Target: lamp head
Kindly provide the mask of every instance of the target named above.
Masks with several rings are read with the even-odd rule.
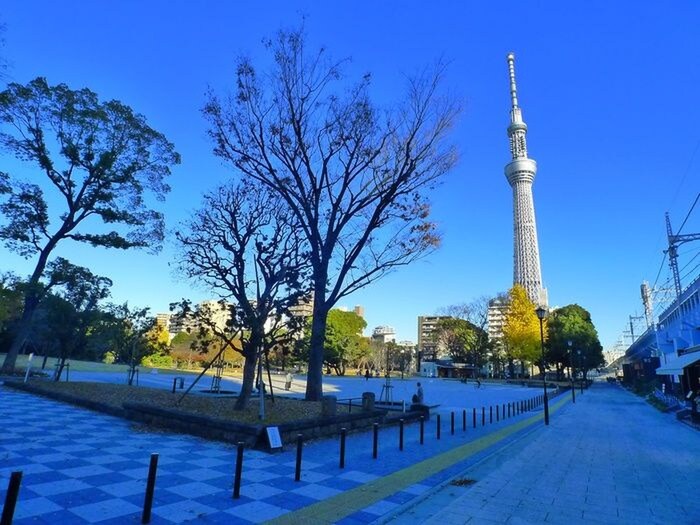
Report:
[[[569,340],[567,342],[568,347],[571,348],[572,344],[572,342],[573,341]]]
[[[541,306],[539,306],[535,311],[536,314],[539,320],[543,320],[546,316],[547,312],[546,309]]]

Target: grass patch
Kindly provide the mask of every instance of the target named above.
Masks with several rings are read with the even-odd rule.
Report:
[[[92,382],[61,382],[31,381],[32,386],[48,393],[58,392],[88,400],[100,402],[119,409],[124,402],[140,403],[154,407],[166,409],[173,409],[190,414],[215,418],[247,424],[259,424],[258,413],[259,398],[252,399],[244,411],[232,410],[236,399],[193,394],[186,396],[179,405],[176,404],[181,395],[181,391],[174,394],[167,390],[144,387]],[[322,403],[280,397],[275,397],[274,404],[268,397],[265,404],[265,424],[280,424],[294,421],[320,418]]]

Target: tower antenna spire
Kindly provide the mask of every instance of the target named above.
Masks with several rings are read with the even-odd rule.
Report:
[[[537,169],[536,161],[528,157],[526,138],[527,126],[522,118],[522,111],[518,104],[514,63],[515,56],[512,52],[507,54],[511,97],[510,124],[507,130],[510,145],[512,160],[505,168],[505,175],[513,190],[514,214],[514,283],[522,285],[533,303],[540,305],[547,305],[547,293],[542,284],[542,280],[539,253],[532,188]]]
[[[515,68],[514,64],[515,58],[515,54],[511,51],[507,56],[508,66],[509,70],[510,84],[510,92],[511,96],[512,108],[518,108],[517,91],[515,75]]]

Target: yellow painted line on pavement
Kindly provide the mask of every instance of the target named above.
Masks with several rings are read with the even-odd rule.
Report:
[[[543,412],[508,426],[493,433],[417,463],[411,466],[301,509],[285,514],[265,523],[274,525],[309,524],[332,524],[344,518],[427,478],[489,447],[536,422],[543,419]],[[569,401],[569,397],[563,394],[561,399],[550,405],[550,414],[556,411]]]

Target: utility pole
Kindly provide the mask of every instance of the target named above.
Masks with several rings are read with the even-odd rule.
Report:
[[[672,233],[672,230],[668,211],[665,216],[668,242],[668,249],[664,251],[666,252],[669,258],[669,265],[672,272],[676,296],[676,299],[679,299],[682,291],[677,259],[678,259],[678,247],[687,242],[700,240],[700,233],[680,235]]]
[[[644,319],[644,316],[635,316],[629,315],[629,320],[630,332],[633,344],[635,340],[633,321],[637,320]]]

